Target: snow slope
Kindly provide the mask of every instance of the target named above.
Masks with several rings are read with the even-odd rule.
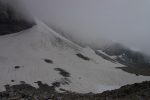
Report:
[[[59,81],[65,81],[66,77],[60,75],[58,71],[55,70],[55,68],[60,68],[65,70],[70,73],[70,77],[67,77],[69,84],[61,85],[61,88],[77,92],[101,92],[108,89],[114,89],[126,84],[144,81],[145,80],[150,80],[150,77],[142,76],[138,76],[124,72],[119,69],[114,68],[116,67],[120,67],[124,65],[116,63],[111,62],[106,60],[95,54],[93,50],[89,48],[83,48],[61,36],[48,27],[42,22],[37,20],[37,25],[30,29],[17,33],[0,37],[0,91],[4,91],[4,85],[9,84],[11,85],[20,83],[20,81],[23,81],[36,87],[37,87],[37,81],[41,81],[44,83],[51,85],[51,83]],[[91,60],[85,60],[77,56],[79,53],[89,58]],[[53,61],[53,63],[48,63],[43,60],[45,59],[49,59]],[[20,66],[20,68],[15,68],[15,66]]]

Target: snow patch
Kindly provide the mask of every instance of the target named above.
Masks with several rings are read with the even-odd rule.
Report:
[[[0,91],[4,90],[4,85],[8,84],[12,85],[19,84],[23,81],[36,87],[38,85],[34,82],[40,81],[49,85],[50,85],[58,80],[61,80],[63,76],[59,75],[59,73],[53,69],[56,68],[66,69],[68,73],[70,73],[69,81],[70,81],[69,85],[61,85],[60,88],[67,90],[83,93],[103,91],[105,90],[114,88],[115,86],[119,87],[128,84],[150,80],[150,76],[139,76],[133,75],[116,68],[117,67],[121,67],[122,65],[118,63],[113,63],[95,54],[95,52],[90,48],[83,48],[61,36],[48,27],[42,22],[38,20],[37,25],[30,29],[18,33],[0,37],[0,48],[1,46],[0,53]],[[85,61],[75,55],[80,53],[89,58],[90,58],[90,61]],[[53,64],[47,63],[42,59],[50,59],[55,62]],[[14,70],[14,66],[19,66],[24,66],[18,69],[19,70]],[[15,82],[11,82],[12,79]],[[59,38],[61,40],[56,40]]]

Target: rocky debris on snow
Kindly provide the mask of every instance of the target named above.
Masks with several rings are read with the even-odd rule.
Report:
[[[21,66],[16,66],[14,67],[17,71],[17,69],[21,68]]]
[[[50,59],[44,59],[45,62],[51,64],[53,64],[53,61]]]
[[[136,66],[129,66],[125,67],[117,67],[117,68],[129,73],[134,74],[138,76],[142,75],[143,76],[150,76],[150,67],[146,67],[144,66],[140,67]]]
[[[52,83],[52,86],[55,88],[60,87],[62,85],[68,85],[72,82],[67,78],[61,78],[61,79]]]
[[[116,63],[116,61],[108,56],[98,51],[95,51],[96,54],[104,59],[105,59],[111,62]]]
[[[23,67],[24,66],[14,66],[15,71]]]
[[[59,72],[59,74],[63,77],[61,79],[54,82],[51,84],[55,87],[60,87],[60,85],[68,85],[72,82],[69,80],[69,77],[71,77],[70,73],[65,70],[61,68],[54,68],[54,70]]]
[[[75,55],[79,56],[78,57],[84,60],[89,61],[91,59],[87,57],[80,53],[79,53]]]
[[[15,80],[11,80],[11,82],[15,82]]]
[[[62,89],[60,89],[65,91],[62,93],[57,92],[53,86],[50,86],[46,84],[41,83],[43,82],[38,81],[37,83],[39,87],[39,88],[32,87],[32,86],[28,84],[13,85],[13,86],[5,85],[6,91],[0,92],[0,100],[149,100],[150,98],[150,81],[148,81],[140,83],[136,83],[131,85],[127,85],[122,87],[119,89],[108,91],[104,91],[106,92],[96,94],[92,93],[83,94],[81,93],[77,93],[69,91]]]
[[[59,71],[59,74],[63,76],[64,77],[70,77],[70,73],[65,70],[61,68],[54,68],[55,71]]]

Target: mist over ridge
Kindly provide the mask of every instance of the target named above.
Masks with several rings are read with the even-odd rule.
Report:
[[[122,43],[132,48],[138,49],[144,52],[145,53],[149,53],[150,48],[149,43],[149,38],[150,28],[149,30],[150,22],[149,18],[150,16],[149,11],[150,7],[150,3],[149,0],[143,0],[145,1],[137,0],[112,0],[114,1],[108,0],[75,0],[22,0],[23,2],[33,14],[38,16],[39,18],[44,20],[49,26],[55,26],[62,29],[63,31],[72,35],[73,36],[77,37],[77,39],[84,40],[88,42],[99,41],[109,39],[117,42]]]
[[[124,1],[125,0],[112,0],[114,1],[106,0],[101,0],[103,1],[95,0],[61,0],[12,0],[3,0],[1,1],[6,1],[10,3],[11,4],[16,5],[18,1],[30,12],[33,16],[37,16],[37,17],[45,22],[51,27],[51,26],[63,31],[63,33],[67,33],[71,36],[78,40],[83,41],[91,45],[92,44],[97,44],[101,45],[107,43],[107,41],[109,42],[113,41],[119,43],[121,43],[133,49],[142,51],[143,52],[149,54],[150,47],[149,44],[149,38],[150,28],[149,30],[150,19],[149,21],[150,13],[149,15],[150,4],[149,0],[143,0],[145,1],[137,0],[131,0],[133,1],[128,0]]]

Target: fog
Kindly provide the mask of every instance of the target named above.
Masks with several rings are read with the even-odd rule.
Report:
[[[107,40],[111,40],[117,42],[122,43],[134,49],[140,50],[146,53],[150,54],[150,43],[149,45],[150,39],[149,40],[150,34],[150,0],[20,0],[32,14],[32,15],[36,16],[46,22],[49,26],[53,26],[59,28],[65,32],[66,32],[79,39],[79,40],[83,40],[90,43],[90,42],[95,43],[101,44],[106,43]]]
[[[26,7],[23,3],[24,2],[22,2],[19,0],[13,0],[13,3],[12,0],[0,0],[0,3],[5,3],[3,4],[8,5],[14,9],[12,10],[16,10],[14,11],[20,14],[16,16],[15,17],[19,19],[24,17],[25,19],[30,21],[33,20],[31,14],[29,12],[31,11],[28,11]]]

